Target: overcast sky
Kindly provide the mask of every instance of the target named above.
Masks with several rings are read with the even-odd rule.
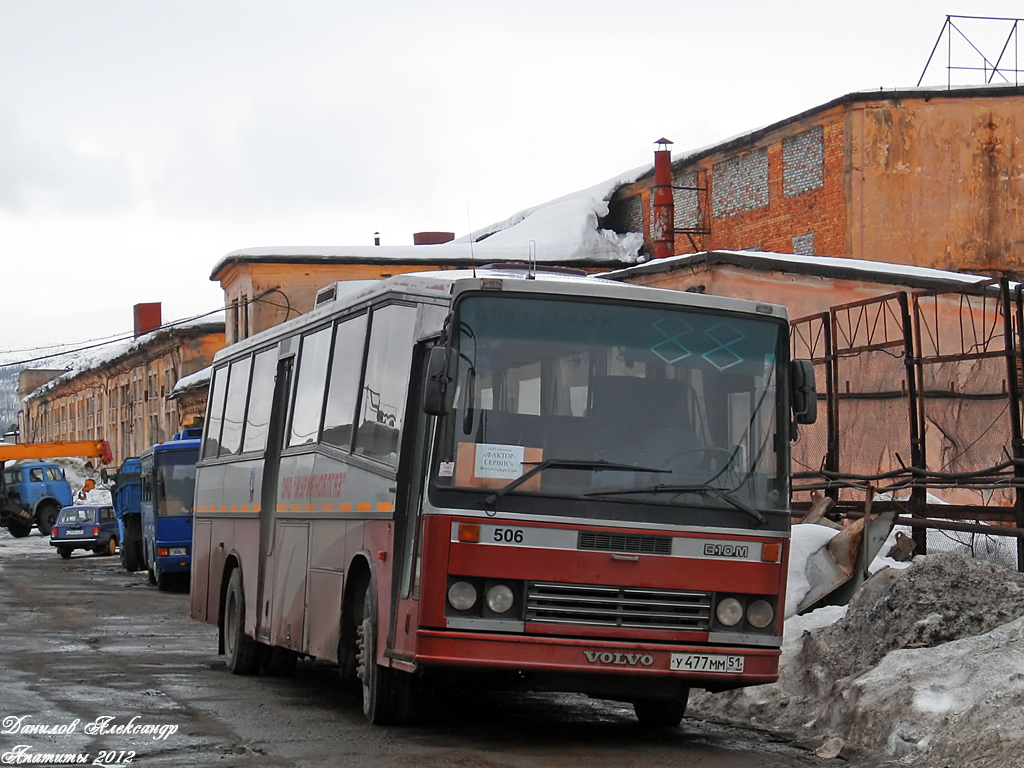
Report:
[[[219,285],[208,280],[212,268],[226,252],[256,245],[369,245],[378,230],[384,245],[409,245],[420,230],[467,232],[652,161],[653,141],[665,135],[682,151],[713,144],[857,90],[915,86],[949,13],[1013,17],[1023,11],[1020,2],[974,0],[959,8],[906,0],[835,3],[818,0],[681,0],[636,4],[607,0],[456,1],[346,0],[0,0],[0,256],[3,266],[0,352],[6,360],[26,358],[29,346],[82,341],[130,331],[134,303],[161,301],[165,322],[214,309],[223,303]],[[957,22],[990,58],[998,56],[1010,26]],[[944,41],[924,84],[946,83]]]

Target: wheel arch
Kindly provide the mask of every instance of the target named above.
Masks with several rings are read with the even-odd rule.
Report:
[[[356,638],[357,628],[361,620],[366,587],[374,576],[369,553],[361,550],[353,557],[348,569],[343,595],[338,653],[338,660],[342,676],[346,678],[354,678],[356,665]]]

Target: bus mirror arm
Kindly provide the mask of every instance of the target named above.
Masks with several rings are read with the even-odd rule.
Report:
[[[449,346],[437,346],[429,349],[426,364],[423,398],[423,409],[429,415],[440,416],[448,414],[453,408],[458,360],[458,356]]]
[[[791,360],[790,369],[791,397],[795,424],[814,424],[817,417],[817,396],[813,364],[812,360],[804,359]]]

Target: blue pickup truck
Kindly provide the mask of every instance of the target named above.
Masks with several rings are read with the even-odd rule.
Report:
[[[73,491],[60,466],[54,463],[38,461],[24,461],[3,467],[3,478],[7,501],[12,511],[5,524],[11,534],[16,537],[28,536],[34,523],[41,534],[49,536],[61,509],[73,503]]]

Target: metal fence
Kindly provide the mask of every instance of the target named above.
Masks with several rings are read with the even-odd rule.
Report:
[[[824,419],[803,430],[793,449],[795,502],[807,501],[812,490],[830,495],[841,512],[853,513],[869,488],[880,495],[878,503],[894,506],[914,528],[919,553],[927,550],[926,529],[958,530],[956,546],[974,546],[968,535],[1007,535],[1021,537],[1023,527],[1024,449],[1021,438],[1021,338],[1024,316],[1021,288],[1004,280],[970,284],[954,291],[899,292],[831,308],[827,313],[793,320],[792,356],[813,359]],[[1024,570],[1024,560],[1018,544],[1017,566]]]

